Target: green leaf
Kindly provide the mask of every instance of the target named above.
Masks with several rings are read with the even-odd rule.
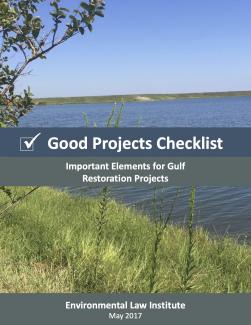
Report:
[[[80,35],[84,35],[85,31],[83,27],[79,27],[79,32],[82,34]]]
[[[101,10],[97,10],[95,13],[95,15],[100,17],[104,17],[104,12]]]
[[[34,29],[32,30],[32,34],[35,39],[39,36],[40,31],[40,27],[39,29]]]
[[[81,2],[80,6],[85,10],[89,11],[90,10],[90,6],[86,3],[85,2]]]
[[[93,30],[93,28],[91,24],[89,23],[87,23],[87,26],[90,32],[94,31]]]

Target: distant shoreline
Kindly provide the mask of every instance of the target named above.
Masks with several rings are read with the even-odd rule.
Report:
[[[124,95],[96,96],[70,97],[41,98],[35,98],[34,101],[35,105],[52,105],[75,104],[86,104],[111,103],[124,101],[127,102],[142,102],[159,101],[180,99],[213,98],[228,97],[247,96],[251,96],[251,91],[232,91],[228,92],[218,92],[196,93],[170,94],[146,94]]]

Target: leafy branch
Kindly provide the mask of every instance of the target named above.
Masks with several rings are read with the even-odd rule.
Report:
[[[94,20],[96,16],[103,17],[104,13],[105,5],[103,0],[89,0],[89,2],[80,2],[79,8],[72,10],[61,6],[61,0],[54,0],[50,2],[51,11],[49,12],[52,22],[51,26],[46,26],[39,16],[39,11],[40,7],[46,4],[46,0],[3,0],[0,4],[0,127],[13,126],[17,126],[20,118],[29,112],[33,108],[32,94],[29,88],[20,95],[15,93],[15,84],[18,79],[23,76],[29,65],[37,59],[46,59],[46,55],[55,48],[79,34],[84,35],[87,30],[92,32]],[[13,56],[22,57],[22,61],[17,64],[11,64],[11,59]]]

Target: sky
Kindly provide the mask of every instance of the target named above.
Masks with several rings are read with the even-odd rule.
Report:
[[[49,54],[47,59],[36,62],[30,67],[31,75],[19,80],[18,85],[18,91],[29,85],[35,97],[89,96],[121,94],[140,94],[198,92],[241,90],[251,90],[251,0],[245,0],[144,0],[106,0],[105,18],[97,18],[95,23],[93,32],[83,37],[79,36],[69,41]],[[71,7],[80,1],[69,1],[63,3]],[[48,7],[42,8],[41,16],[45,15]]]

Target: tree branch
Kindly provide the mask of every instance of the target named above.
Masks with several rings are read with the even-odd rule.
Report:
[[[32,193],[40,188],[41,187],[36,187],[34,188],[24,195],[20,197],[15,201],[7,206],[5,209],[0,212],[0,216],[1,218],[3,214],[7,212],[10,208],[13,208],[28,196],[32,194]]]

